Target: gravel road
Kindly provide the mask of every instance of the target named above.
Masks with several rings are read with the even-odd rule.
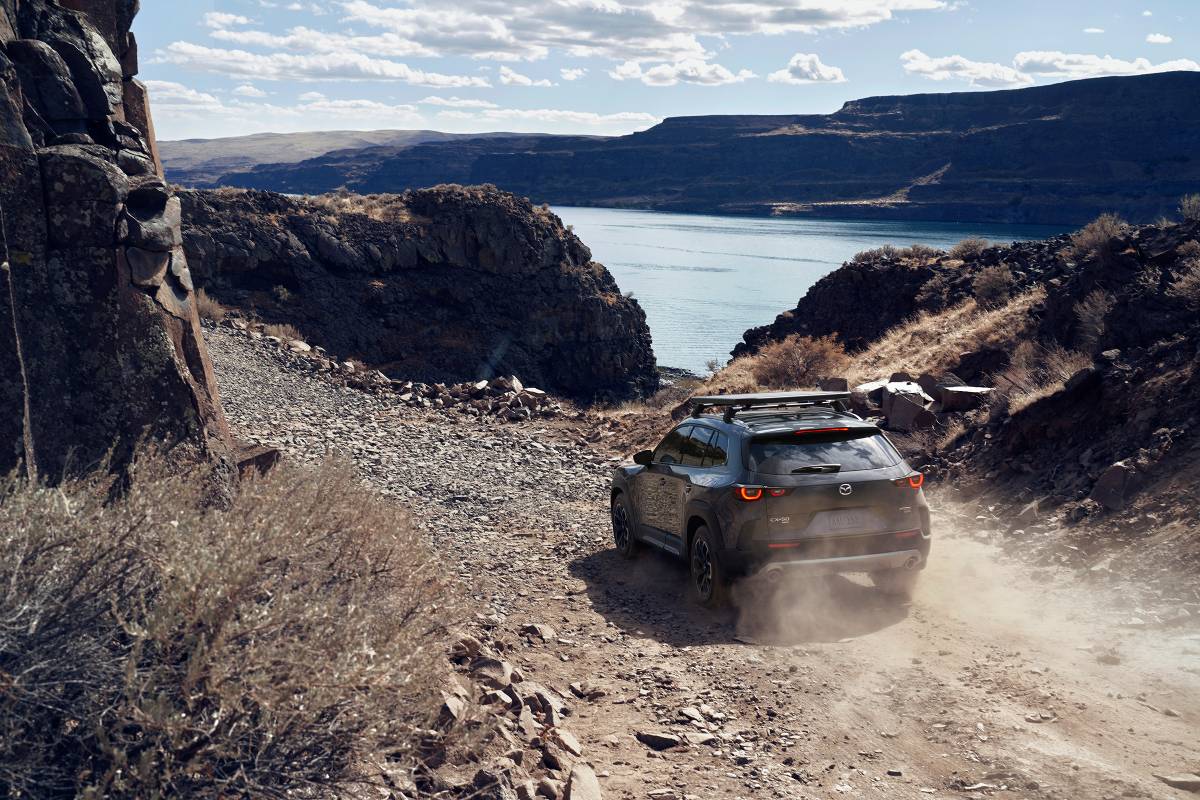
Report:
[[[571,697],[570,684],[585,681],[604,690],[604,697],[572,702],[570,722],[607,798],[813,797],[1194,798],[1153,776],[1200,771],[1200,636],[1195,627],[1129,625],[1134,612],[1098,589],[1084,590],[1045,570],[1023,570],[969,535],[972,518],[943,509],[937,516],[933,559],[911,606],[885,600],[857,580],[838,578],[774,588],[736,587],[737,608],[716,615],[688,605],[682,565],[651,553],[632,563],[621,561],[608,545],[607,493],[610,455],[576,443],[563,422],[508,425],[445,412],[416,410],[293,367],[294,357],[225,327],[205,331],[229,421],[242,439],[278,445],[290,456],[312,460],[334,452],[354,459],[364,478],[408,506],[450,568],[457,569],[479,613],[463,624],[508,636],[515,644],[507,656],[524,675]],[[517,635],[529,622],[550,625],[557,634],[549,643]],[[638,740],[637,733],[666,735],[659,743],[681,742],[660,752]]]

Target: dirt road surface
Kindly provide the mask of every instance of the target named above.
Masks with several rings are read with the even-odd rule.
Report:
[[[334,452],[352,458],[368,480],[410,507],[480,612],[462,624],[512,644],[508,657],[523,674],[571,698],[569,723],[608,798],[842,798],[846,797],[1195,798],[1153,776],[1200,770],[1200,634],[1195,625],[1153,626],[1109,590],[1075,584],[1049,570],[1031,571],[976,540],[969,516],[944,507],[937,513],[932,561],[912,604],[897,604],[854,578],[810,580],[770,589],[736,586],[737,607],[716,615],[688,603],[683,564],[653,553],[625,562],[610,548],[607,511],[609,455],[569,441],[551,425],[501,425],[454,414],[413,410],[294,370],[269,348],[223,329],[207,332],[223,398],[234,429],[245,439],[277,444],[294,457],[313,460]],[[554,628],[549,641],[519,633],[530,622]],[[591,701],[572,695],[571,684],[590,683]]]

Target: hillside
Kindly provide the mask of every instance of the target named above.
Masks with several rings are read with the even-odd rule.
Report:
[[[1176,198],[1200,185],[1200,109],[1190,100],[1200,92],[1199,73],[1176,72],[1144,76],[1097,78],[1015,90],[877,97],[851,101],[830,115],[672,117],[647,131],[609,139],[524,135],[348,150],[290,164],[265,164],[221,176],[220,184],[299,193],[318,193],[342,187],[361,192],[396,191],[439,182],[492,183],[538,202],[742,214],[792,214],[843,217],[1080,224],[1107,210],[1146,222],[1172,209]]]
[[[265,133],[215,139],[190,139],[158,142],[158,148],[167,177],[175,183],[198,188],[206,188],[218,185],[221,177],[228,173],[254,168],[264,163],[293,164],[341,151],[352,151],[375,147],[388,147],[400,150],[408,146],[429,142],[440,142],[473,137],[425,130],[380,130],[376,131],[332,131],[288,133]]]
[[[301,200],[254,190],[182,191],[184,246],[197,283],[222,302],[268,321],[296,326],[311,342],[345,358],[355,357],[400,379],[450,383],[514,374],[534,386],[579,398],[627,398],[655,391],[658,381],[649,330],[638,301],[623,295],[607,270],[592,260],[590,250],[549,211],[494,188],[443,186],[391,196],[367,197],[336,195]]]

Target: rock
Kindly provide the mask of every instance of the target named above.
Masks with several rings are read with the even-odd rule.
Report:
[[[890,416],[892,401],[897,397],[903,396],[922,407],[932,402],[932,398],[925,394],[918,384],[908,381],[890,381],[882,387],[881,398],[881,406],[885,417]]]
[[[1122,461],[1113,464],[1104,470],[1092,488],[1089,498],[1110,511],[1116,511],[1123,510],[1127,504],[1127,493],[1129,492],[1135,471],[1127,462]]]
[[[924,372],[917,378],[916,382],[925,394],[931,397],[938,398],[937,391],[939,384],[939,380],[929,373]]]
[[[547,800],[558,800],[562,797],[563,789],[562,783],[551,778],[547,777],[542,777],[538,783],[536,792],[537,796],[547,798]]]
[[[662,732],[644,731],[640,731],[634,734],[638,741],[655,751],[659,752],[679,746],[682,742],[681,738],[673,734]]]
[[[556,631],[551,627],[547,625],[538,623],[525,624],[521,629],[521,633],[527,636],[536,637],[547,642],[556,640]]]
[[[129,247],[124,250],[125,258],[129,266],[131,278],[136,285],[146,287],[159,287],[163,282],[169,269],[172,253],[149,251],[134,247]]]
[[[582,763],[577,763],[572,767],[566,786],[564,800],[601,800],[601,791],[598,779],[591,767]]]
[[[941,404],[942,410],[948,412],[972,410],[983,405],[995,389],[988,387],[964,386],[942,386],[936,389],[936,394]]]
[[[506,661],[490,657],[481,657],[473,661],[470,668],[472,677],[479,682],[492,688],[501,689],[509,687],[512,683],[512,666]]]
[[[441,719],[443,724],[447,724],[459,721],[464,717],[466,710],[466,703],[462,698],[443,692],[443,703],[441,711]]]
[[[578,757],[582,755],[582,747],[577,738],[570,731],[555,728],[553,732],[553,736],[562,747],[569,753],[574,756]]]
[[[1173,788],[1191,792],[1200,792],[1200,773],[1179,773],[1177,774],[1155,774],[1154,777]]]
[[[714,734],[702,732],[693,732],[689,731],[682,734],[683,740],[693,746],[709,745],[719,741],[718,737]]]
[[[288,344],[289,349],[296,352],[305,353],[311,352],[313,348],[305,342],[300,340],[290,340]]]
[[[360,214],[331,212],[316,201],[263,192],[183,191],[186,254],[204,286],[219,280],[227,305],[276,275],[292,275],[295,313],[304,319],[304,333],[336,353],[353,353],[367,363],[388,364],[407,378],[450,384],[477,378],[483,364],[494,386],[522,397],[519,409],[506,409],[504,420],[527,422],[540,405],[525,386],[531,384],[562,396],[627,398],[654,392],[659,383],[646,316],[637,301],[622,295],[610,273],[592,260],[590,251],[555,218],[543,216],[528,200],[497,190],[446,186],[410,191],[393,199],[399,211],[423,222],[387,223]]]
[[[913,394],[896,394],[891,396],[891,401],[887,413],[887,425],[889,429],[907,432],[930,429],[936,426],[936,418],[934,414],[926,409],[924,405],[913,399]]]
[[[818,387],[821,391],[832,392],[846,392],[850,391],[849,383],[846,378],[826,378],[818,380]]]
[[[589,681],[572,683],[569,688],[573,694],[582,699],[586,699],[590,701],[594,701],[607,695],[607,691],[604,688],[592,685]]]

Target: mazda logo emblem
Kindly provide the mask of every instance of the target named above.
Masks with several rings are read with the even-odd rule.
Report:
[[[852,493],[853,489],[852,485],[848,484],[842,484],[839,488],[839,493],[844,496],[848,496]]]

